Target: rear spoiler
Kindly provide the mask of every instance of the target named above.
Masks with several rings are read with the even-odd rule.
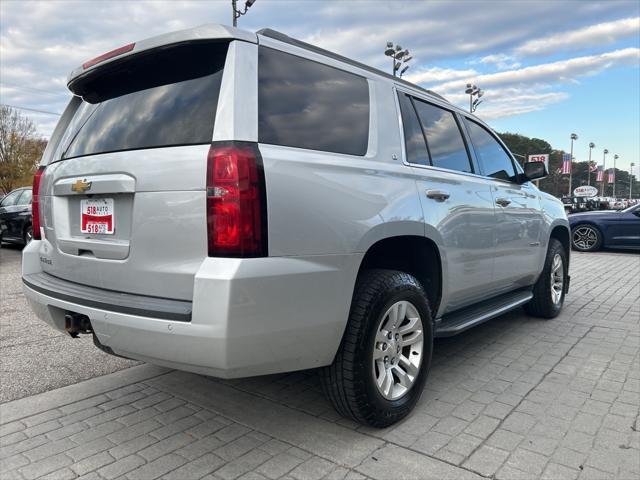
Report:
[[[257,34],[222,25],[203,25],[194,28],[173,32],[131,43],[106,53],[84,63],[69,74],[67,81],[68,88],[75,94],[74,86],[78,81],[92,72],[114,61],[133,55],[156,48],[177,43],[181,43],[202,40],[239,40],[252,43],[257,43]]]

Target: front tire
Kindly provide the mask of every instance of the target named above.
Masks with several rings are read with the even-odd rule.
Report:
[[[561,242],[552,237],[550,240],[544,267],[539,279],[534,286],[533,293],[533,298],[524,307],[528,314],[538,317],[550,319],[556,317],[560,312],[562,308],[567,289],[568,281],[568,260],[567,253]]]
[[[576,250],[586,252],[598,251],[602,245],[602,234],[598,228],[590,224],[577,224],[572,230],[572,247]]]
[[[339,413],[362,424],[380,428],[389,426],[408,415],[420,397],[430,368],[433,345],[433,328],[430,308],[425,292],[416,278],[404,272],[376,269],[362,272],[357,281],[347,326],[333,364],[321,370],[321,379],[325,393]]]

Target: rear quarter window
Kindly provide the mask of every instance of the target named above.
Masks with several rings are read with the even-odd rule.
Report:
[[[74,87],[83,100],[62,139],[58,158],[70,158],[85,155],[144,148],[205,143],[211,143],[218,99],[228,43],[197,42],[176,45],[128,57],[121,62],[106,66],[104,71],[98,70]]]
[[[264,143],[361,156],[366,154],[368,142],[369,124],[369,90],[366,78],[322,64],[266,47],[259,47],[258,93],[259,141]]]

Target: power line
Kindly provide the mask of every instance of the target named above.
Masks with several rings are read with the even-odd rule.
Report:
[[[30,91],[40,93],[45,93],[45,94],[58,96],[64,93],[64,91],[58,92],[54,92],[34,87],[30,86],[25,86],[11,83],[3,81],[0,81],[0,84],[4,85],[10,88],[15,88],[27,91]]]
[[[46,114],[58,116],[61,116],[61,114],[54,112],[47,111],[35,109],[30,108],[26,107],[15,106],[6,104],[2,103],[4,104],[0,104],[1,105],[7,107],[16,109],[29,111]]]

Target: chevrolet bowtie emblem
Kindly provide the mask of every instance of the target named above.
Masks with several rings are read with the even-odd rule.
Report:
[[[79,193],[83,193],[91,188],[92,182],[87,182],[84,180],[77,179],[76,182],[71,185],[71,190],[74,192]]]

